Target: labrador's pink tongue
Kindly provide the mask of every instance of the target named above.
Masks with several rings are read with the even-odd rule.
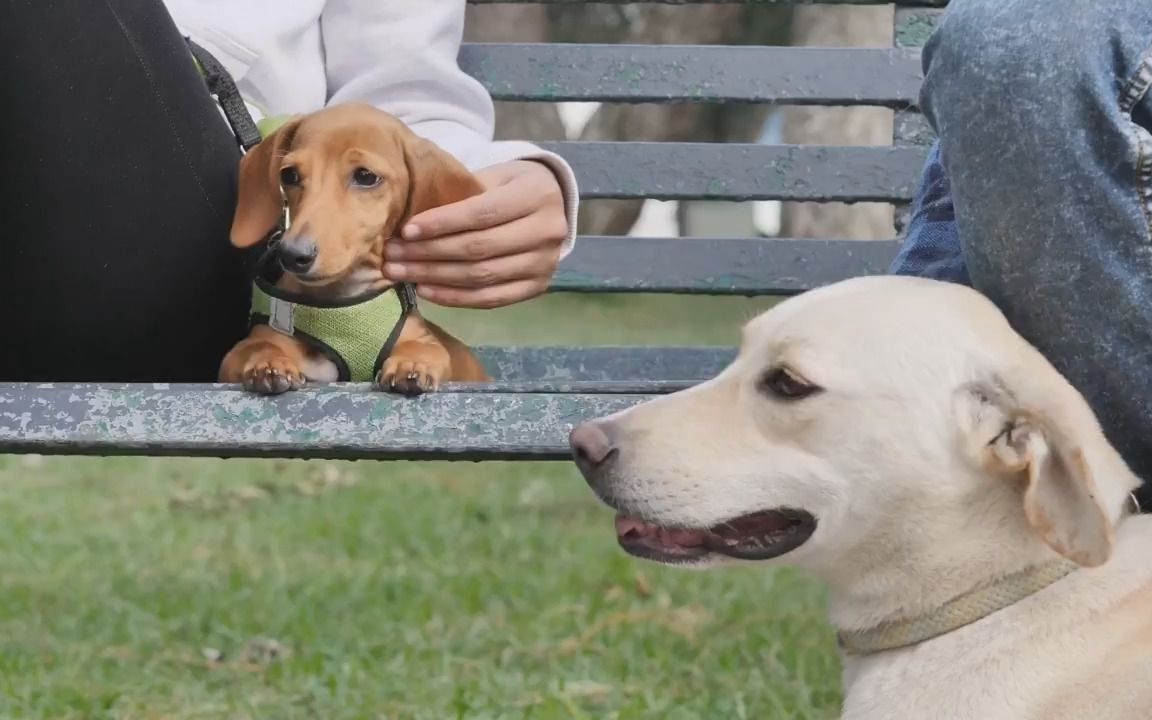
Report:
[[[651,538],[656,540],[661,544],[669,546],[690,547],[700,547],[704,542],[707,531],[678,528],[664,528],[633,518],[617,514],[615,521],[615,527],[618,538]]]
[[[685,529],[661,529],[659,532],[659,538],[662,543],[686,548],[703,546],[708,531]]]
[[[615,528],[617,536],[621,538],[630,536],[639,537],[653,535],[659,530],[656,527],[637,519],[618,514],[615,519]]]

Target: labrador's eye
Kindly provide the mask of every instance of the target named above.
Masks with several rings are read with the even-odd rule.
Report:
[[[283,186],[294,186],[299,185],[301,180],[297,168],[293,166],[285,166],[280,171],[280,181]]]
[[[374,187],[379,184],[381,180],[379,176],[367,168],[359,167],[354,170],[352,174],[352,183],[361,187]]]
[[[787,368],[779,367],[768,370],[762,378],[761,386],[764,391],[778,398],[786,400],[799,400],[819,392],[823,389],[811,383]]]

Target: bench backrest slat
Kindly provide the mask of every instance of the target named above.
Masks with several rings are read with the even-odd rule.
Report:
[[[697,102],[742,102],[903,107],[915,102],[921,76],[918,52],[902,49],[863,49],[648,45],[526,44],[468,44],[458,56],[463,69],[482,82],[495,99],[524,101]]]
[[[614,237],[581,236],[575,251],[560,267],[553,283],[554,290],[577,292],[627,292],[684,293],[718,295],[789,295],[801,292],[815,284],[827,284],[859,275],[883,273],[898,249],[898,241],[866,242],[843,240],[714,238],[630,238],[626,242]]]
[[[912,195],[917,173],[926,154],[922,148],[877,146],[867,147],[792,146],[716,143],[658,143],[564,142],[540,144],[567,158],[578,175],[583,198],[715,199],[732,200],[881,201],[909,199]]]

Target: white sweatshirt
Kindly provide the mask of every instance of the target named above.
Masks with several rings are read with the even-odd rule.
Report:
[[[563,159],[526,142],[493,142],[494,113],[492,100],[484,88],[458,67],[457,56],[462,39],[466,0],[164,0],[180,31],[212,53],[232,75],[256,116],[311,112],[333,103],[352,101],[368,102],[400,118],[417,133],[433,141],[474,170],[516,159],[536,159],[551,167],[564,191],[570,228],[564,254],[569,253],[576,233],[577,187],[573,171]]]

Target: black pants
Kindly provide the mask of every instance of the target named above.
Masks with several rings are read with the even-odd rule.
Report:
[[[213,381],[222,356],[245,333],[249,291],[240,254],[228,244],[240,150],[195,68],[183,40],[160,0],[0,0],[0,173],[3,177],[0,201],[0,380]]]

